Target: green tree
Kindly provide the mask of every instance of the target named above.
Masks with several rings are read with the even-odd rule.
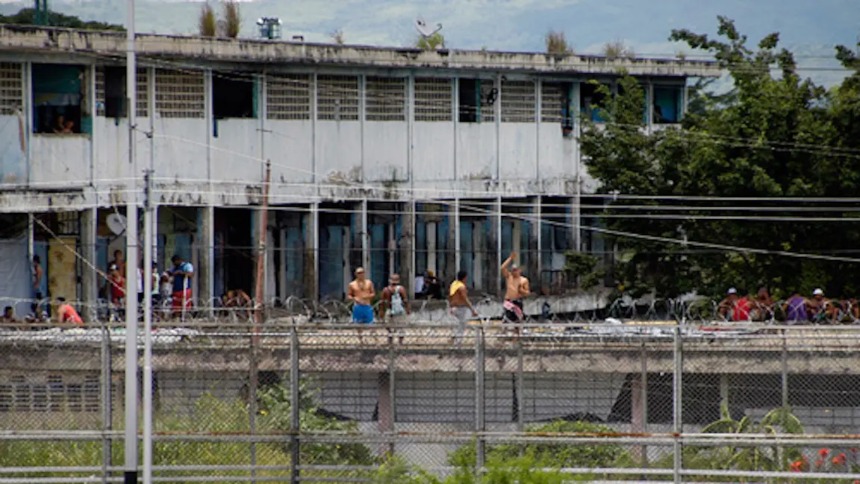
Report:
[[[125,26],[96,21],[89,21],[80,19],[79,17],[66,15],[58,12],[50,11],[47,17],[48,25],[57,27],[91,30],[118,31],[125,31]],[[35,25],[35,9],[31,8],[25,8],[14,14],[8,15],[0,15],[0,23],[6,24],[25,25]]]
[[[814,217],[854,218],[845,205],[833,204],[826,208],[805,199],[786,203],[776,197],[854,197],[860,185],[860,157],[843,149],[857,146],[857,73],[831,93],[798,75],[792,53],[778,48],[779,34],[767,35],[753,48],[728,18],[719,17],[718,40],[685,30],[673,31],[670,39],[710,52],[729,75],[734,86],[730,93],[712,97],[701,84],[680,129],[670,128],[649,134],[643,129],[644,93],[635,79],[624,76],[615,94],[602,87],[605,129],[597,129],[586,119],[582,142],[583,157],[591,174],[602,184],[601,192],[643,196],[635,201],[621,197],[593,215],[604,215],[604,225],[622,250],[616,277],[635,292],[654,290],[667,297],[693,289],[720,293],[731,285],[753,290],[760,285],[808,291],[821,285],[834,293],[860,291],[860,278],[853,263],[788,257],[783,253],[831,254],[850,250],[860,242],[860,232],[854,223],[823,224]],[[728,250],[699,246],[695,241],[757,250]],[[847,48],[838,52],[847,65],[857,65]]]

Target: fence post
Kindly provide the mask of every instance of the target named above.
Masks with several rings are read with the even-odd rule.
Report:
[[[476,453],[476,474],[477,482],[481,482],[481,477],[483,472],[485,453],[485,446],[483,433],[485,429],[484,386],[484,343],[485,345],[483,326],[476,327],[475,348],[475,380],[475,413]]]
[[[674,339],[673,362],[674,363],[673,374],[673,432],[674,436],[673,451],[673,474],[675,483],[681,483],[682,481],[680,472],[683,464],[682,459],[682,447],[680,439],[683,430],[682,417],[682,382],[683,360],[681,330],[681,326],[683,323],[683,319],[675,326]]]
[[[299,365],[299,340],[295,321],[291,327],[290,352],[290,391],[291,427],[290,439],[291,459],[291,475],[290,480],[291,484],[298,484],[300,476],[299,468],[300,460],[299,438],[300,426],[300,389],[299,380],[300,376]]]
[[[112,362],[110,333],[108,323],[102,323],[101,366],[101,374],[102,378],[101,385],[102,413],[102,427],[106,437],[103,438],[102,461],[102,483],[107,484],[110,478],[108,470],[112,463],[112,440],[108,433],[112,428]]]
[[[517,412],[517,432],[524,432],[524,358],[521,334],[521,325],[517,337],[517,367],[516,390],[517,400],[516,398]]]

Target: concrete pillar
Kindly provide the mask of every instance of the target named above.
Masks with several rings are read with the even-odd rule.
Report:
[[[631,384],[631,432],[635,434],[641,434],[646,432],[647,422],[647,405],[644,387],[645,383],[639,375],[633,377]],[[643,459],[646,457],[646,450],[644,446],[637,446],[632,449],[634,456]]]
[[[364,267],[369,279],[371,278],[370,257],[370,238],[368,218],[368,203],[367,199],[363,199],[360,205],[360,224],[359,229],[360,237],[361,259],[361,266]]]
[[[99,281],[97,267],[96,245],[97,241],[97,207],[81,211],[80,217],[81,255],[83,259],[81,279],[81,288],[82,316],[86,322],[91,323],[96,320],[97,313],[96,309]]]
[[[529,233],[529,238],[528,249],[530,253],[529,262],[529,266],[526,268],[528,276],[531,282],[531,289],[539,294],[542,288],[543,283],[541,271],[542,267],[541,260],[542,255],[541,248],[541,220],[542,216],[541,197],[533,197],[531,209],[531,229]]]
[[[449,206],[449,234],[448,251],[446,255],[446,263],[447,267],[451,268],[450,272],[455,275],[461,270],[460,249],[461,238],[460,227],[459,199],[455,199]]]
[[[196,299],[202,301],[203,308],[211,317],[212,301],[214,293],[214,206],[210,206],[202,207],[197,210],[198,218],[197,227],[198,267],[195,268],[196,271],[197,295]]]
[[[487,272],[493,282],[487,286],[493,289],[498,297],[502,295],[502,280],[499,271],[502,262],[507,256],[506,254],[503,259],[502,250],[502,201],[501,197],[497,197],[491,216],[492,222],[492,228],[490,232],[491,238],[486,245],[488,251],[488,255],[495,255],[495,257],[488,257],[489,265]]]
[[[402,215],[403,219],[402,227],[403,233],[400,242],[400,270],[401,282],[407,289],[410,298],[414,299],[415,289],[414,285],[415,275],[415,241],[416,219],[415,213],[416,207],[414,200],[404,204]]]
[[[315,301],[319,299],[318,269],[319,239],[319,203],[315,202],[310,204],[310,211],[304,216],[305,238],[305,247],[303,276],[305,297]]]

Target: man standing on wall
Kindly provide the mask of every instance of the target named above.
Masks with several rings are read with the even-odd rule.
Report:
[[[503,304],[504,311],[503,322],[520,323],[524,320],[523,305],[523,298],[530,296],[529,280],[521,274],[521,270],[515,261],[517,257],[517,253],[511,253],[501,266],[501,275],[505,278],[506,284],[505,296]]]
[[[170,273],[173,282],[172,305],[174,316],[181,314],[184,318],[185,312],[191,310],[193,298],[192,300],[191,278],[194,274],[194,269],[191,263],[183,260],[182,257],[177,254],[170,259],[174,265],[173,269]]]
[[[347,293],[347,300],[354,303],[352,314],[352,322],[360,324],[373,324],[373,312],[372,303],[375,296],[375,290],[372,281],[366,279],[365,269],[359,266],[355,271],[355,279],[349,283]]]
[[[384,288],[381,295],[381,304],[380,311],[385,322],[392,326],[403,325],[407,320],[411,310],[406,289],[400,283],[400,276],[396,273],[392,273],[389,279],[389,285]],[[403,336],[400,336],[399,340],[402,345],[403,342]]]
[[[473,306],[468,296],[468,289],[466,285],[467,272],[460,270],[457,275],[457,279],[450,285],[448,298],[449,302],[450,312],[457,321],[457,327],[455,335],[455,341],[458,342],[462,339],[465,329],[465,325],[468,319],[470,311],[473,318],[479,315]]]

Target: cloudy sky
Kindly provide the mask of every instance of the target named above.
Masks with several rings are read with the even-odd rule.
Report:
[[[679,51],[694,54],[684,47],[666,41],[672,28],[685,28],[698,32],[715,34],[717,14],[735,19],[738,28],[754,41],[773,31],[780,31],[783,44],[797,54],[800,66],[808,68],[807,74],[824,79],[841,76],[832,60],[833,46],[837,44],[855,45],[860,34],[860,0],[385,0],[247,0],[242,2],[243,24],[242,36],[255,36],[254,21],[261,16],[278,16],[284,23],[285,37],[300,33],[309,41],[329,41],[334,30],[341,30],[347,43],[398,46],[413,44],[417,35],[412,23],[419,16],[431,24],[441,23],[448,46],[454,48],[524,51],[542,51],[544,34],[551,29],[563,31],[578,53],[599,53],[604,42],[618,40],[626,42],[639,55],[672,57]],[[194,32],[201,1],[179,0],[136,0],[139,31],[182,34]],[[124,0],[49,0],[54,10],[89,18],[122,23],[124,18]],[[0,11],[8,12],[33,3],[29,1],[0,0]]]

